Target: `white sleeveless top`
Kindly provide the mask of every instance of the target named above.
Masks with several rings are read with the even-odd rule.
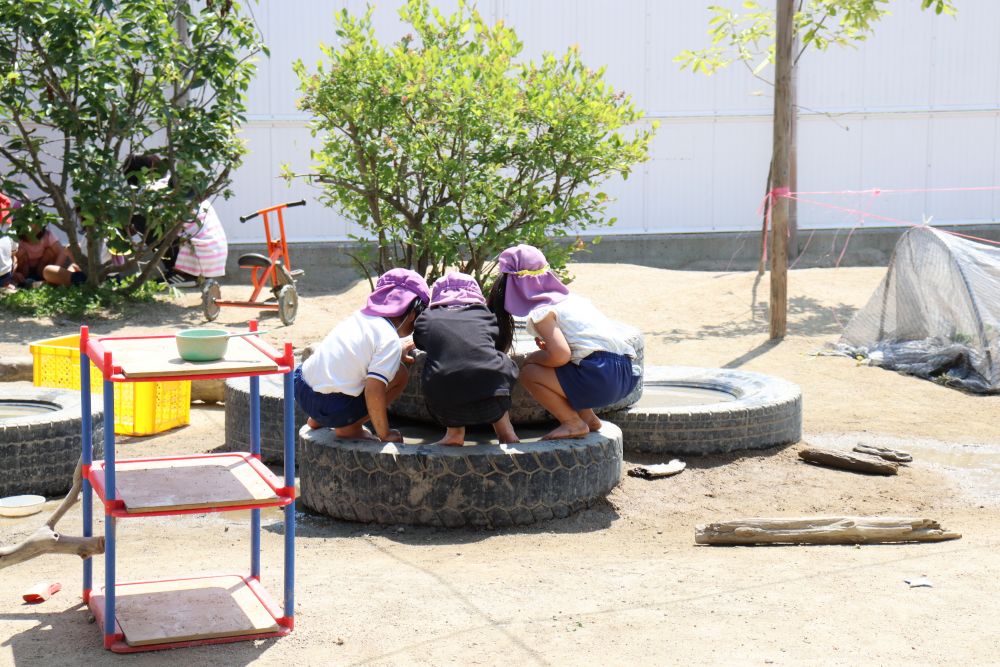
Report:
[[[632,328],[612,321],[602,313],[587,299],[570,293],[567,298],[556,304],[540,306],[530,311],[527,317],[527,331],[531,336],[539,337],[534,325],[554,311],[557,323],[568,343],[571,351],[571,361],[576,364],[593,352],[604,351],[633,357],[637,354],[626,338],[634,332]]]

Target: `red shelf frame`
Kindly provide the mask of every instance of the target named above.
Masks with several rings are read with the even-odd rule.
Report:
[[[81,349],[100,371],[104,379],[113,382],[141,382],[222,379],[290,373],[294,369],[295,365],[292,343],[286,343],[282,352],[277,351],[267,343],[254,336],[243,338],[269,359],[278,365],[277,369],[252,372],[240,371],[225,373],[214,373],[144,377],[140,378],[130,378],[124,375],[121,366],[113,364],[111,352],[102,345],[103,340],[175,340],[175,335],[121,336],[90,337],[87,328],[83,327],[81,331]],[[258,331],[257,321],[250,321],[249,326],[250,331]]]
[[[138,646],[131,646],[125,640],[125,634],[116,619],[117,632],[111,636],[105,636],[105,648],[117,653],[136,653],[214,644],[228,643],[286,636],[291,633],[294,627],[294,618],[285,616],[281,612],[279,607],[257,578],[232,573],[219,575],[205,575],[194,577],[178,577],[167,579],[116,583],[115,589],[132,585],[178,581],[193,581],[214,576],[228,576],[239,577],[254,594],[279,626],[279,630],[271,632],[163,643]],[[93,614],[99,627],[104,627],[104,612],[103,605],[96,604],[95,599],[104,593],[102,588],[92,592],[87,601],[88,606]]]
[[[284,343],[281,353],[255,336],[245,340],[277,367],[264,370],[199,373],[171,376],[127,377],[114,361],[113,353],[101,343],[106,340],[151,340],[160,345],[167,344],[173,335],[91,337],[87,325],[80,328],[80,359],[82,415],[82,462],[84,480],[82,506],[85,537],[92,535],[93,523],[92,491],[96,491],[105,511],[104,600],[99,609],[93,591],[93,564],[91,558],[83,561],[83,598],[100,622],[105,648],[121,654],[277,637],[289,634],[294,626],[295,457],[292,372],[295,367],[292,343]],[[236,574],[222,575],[243,580],[276,622],[278,630],[231,637],[200,639],[130,647],[114,614],[117,586],[128,586],[116,580],[116,535],[114,518],[133,518],[235,511],[250,510],[251,546],[250,576]],[[259,396],[255,381],[251,379],[251,403],[254,415],[251,423],[257,430],[251,453],[239,452],[117,460],[113,425],[114,407],[109,383],[219,379],[282,374],[285,394],[284,423],[285,473],[282,479],[272,473],[259,460]],[[204,459],[235,456],[242,458],[279,498],[237,505],[129,513],[122,499],[108,500],[104,477],[113,477],[119,463],[132,462]],[[284,516],[284,597],[280,609],[260,586],[261,508],[280,507]],[[93,448],[90,407],[92,398],[90,388],[91,362],[97,367],[105,384],[104,439],[106,460],[92,461]],[[169,581],[197,580],[204,577],[189,577],[162,580]],[[250,332],[258,332],[257,321],[250,321]]]
[[[278,478],[255,456],[244,452],[228,452],[219,454],[204,454],[180,456],[135,458],[116,460],[115,466],[131,463],[191,460],[206,460],[238,457],[243,459],[279,497],[277,499],[253,503],[215,507],[200,507],[184,509],[142,512],[128,512],[124,501],[120,499],[107,500],[103,476],[95,473],[104,470],[104,460],[98,460],[85,467],[83,473],[90,482],[105,508],[105,513],[118,518],[134,518],[237,511],[275,507],[283,507],[292,503],[295,499],[295,487],[280,486]]]

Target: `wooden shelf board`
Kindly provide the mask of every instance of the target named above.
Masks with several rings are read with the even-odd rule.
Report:
[[[117,585],[115,591],[115,618],[128,646],[142,646],[259,634],[278,631],[279,627],[275,619],[242,578],[238,574],[191,579]],[[104,597],[102,590],[94,593],[92,603],[99,609],[103,609]]]
[[[207,362],[189,362],[181,359],[177,352],[174,340],[167,338],[100,340],[104,349],[111,352],[114,365],[120,367],[127,378],[168,377],[182,375],[218,374],[273,371],[279,368],[277,364],[243,338],[229,338],[226,355],[222,360]]]
[[[202,508],[213,508],[260,503],[279,498],[256,470],[241,456],[227,456],[159,461],[124,461],[116,465],[116,497],[122,500],[128,513],[158,512]],[[105,480],[103,466],[92,471],[104,486]]]

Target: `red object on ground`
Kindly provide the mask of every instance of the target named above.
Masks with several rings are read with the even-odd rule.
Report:
[[[25,602],[32,603],[39,603],[44,601],[61,590],[61,584],[57,582],[42,582],[35,585],[23,593],[22,597]]]

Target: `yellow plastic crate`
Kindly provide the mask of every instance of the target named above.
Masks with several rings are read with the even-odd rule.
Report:
[[[157,382],[114,383],[115,433],[121,435],[151,435],[190,423],[190,381],[155,381]],[[33,384],[39,386],[80,390],[80,341],[79,334],[36,341],[29,345],[33,358]],[[95,365],[91,363],[91,391],[99,395],[103,394],[103,377]]]

